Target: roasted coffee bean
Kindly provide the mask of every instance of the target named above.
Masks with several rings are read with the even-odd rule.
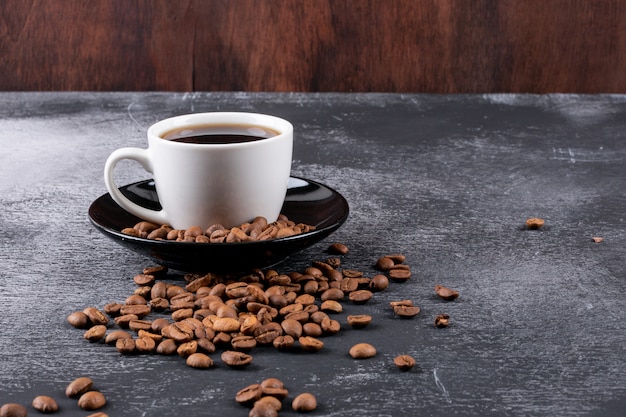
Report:
[[[358,343],[351,348],[349,352],[350,356],[355,359],[364,359],[373,357],[377,354],[375,347],[370,344],[366,343]]]
[[[393,267],[387,271],[389,278],[396,282],[404,282],[409,280],[412,276],[411,272],[409,268],[403,268],[407,265],[400,265]]]
[[[369,315],[350,315],[347,317],[347,321],[350,326],[354,328],[362,328],[367,326],[371,323],[372,319],[373,318]]]
[[[275,409],[276,411],[280,411],[282,408],[282,404],[281,400],[273,396],[265,396],[263,397],[262,397],[254,403],[253,407],[257,407],[262,405],[266,405],[270,407]]]
[[[284,336],[279,336],[275,338],[272,342],[273,345],[276,349],[281,350],[288,350],[292,348],[294,346],[295,342],[295,338],[289,335],[282,335]]]
[[[329,246],[328,251],[328,252],[332,254],[343,255],[347,254],[349,252],[349,248],[344,244],[340,243],[334,243]]]
[[[383,271],[387,271],[392,268],[395,264],[395,263],[391,258],[387,257],[382,257],[377,260],[375,267],[379,270]]]
[[[448,327],[450,318],[449,315],[445,314],[440,314],[436,316],[435,321],[435,326],[439,328],[443,328]]]
[[[370,300],[373,295],[371,291],[367,290],[357,290],[350,293],[349,296],[350,301],[351,301],[356,304],[363,304]]]
[[[380,274],[373,276],[369,283],[369,287],[371,290],[376,292],[383,291],[388,288],[389,282],[387,276]]]
[[[177,350],[178,347],[176,343],[173,339],[165,338],[167,339],[163,339],[157,346],[156,349],[156,353],[163,355],[171,355],[178,351]]]
[[[435,285],[435,291],[439,297],[447,301],[451,301],[456,299],[459,295],[458,291],[443,286],[438,284],[439,285]]]
[[[104,313],[112,317],[114,316],[118,316],[120,313],[121,308],[122,304],[114,302],[105,305],[103,309]]]
[[[400,370],[407,371],[414,367],[416,363],[415,359],[412,356],[404,354],[398,356],[394,358],[394,363]]]
[[[129,329],[134,331],[137,332],[140,330],[151,330],[152,326],[152,322],[148,320],[136,319],[138,320],[131,320],[128,324]]]
[[[188,356],[186,360],[186,364],[191,367],[199,369],[207,369],[213,366],[214,362],[209,356],[203,353],[196,352]]]
[[[260,383],[261,388],[264,396],[271,396],[281,400],[288,396],[288,390],[284,388],[284,383],[280,380],[276,378],[267,378]]]
[[[27,417],[27,411],[26,407],[16,403],[8,403],[1,406],[0,409],[0,417]]]
[[[88,307],[83,310],[84,314],[89,318],[90,322],[94,325],[107,325],[109,321],[106,315],[95,307]]]
[[[152,275],[156,277],[161,277],[167,274],[168,270],[167,266],[157,265],[155,266],[147,267],[142,270],[143,274],[150,275]]]
[[[323,348],[324,344],[321,340],[310,336],[303,336],[298,339],[298,341],[303,350],[313,352],[319,351]]]
[[[341,328],[339,321],[328,318],[324,318],[326,319],[323,319],[320,325],[322,332],[326,335],[330,335],[335,334],[339,332]],[[311,335],[313,334],[309,334],[307,335]]]
[[[140,353],[149,353],[155,350],[156,346],[156,343],[154,339],[147,337],[140,337],[135,340],[135,350]]]
[[[278,417],[278,412],[271,404],[265,403],[258,403],[253,406],[248,415],[250,417]]]
[[[343,277],[348,278],[358,278],[363,277],[363,273],[362,271],[347,269],[343,269],[342,272]]]
[[[79,377],[71,382],[66,388],[65,395],[70,398],[81,395],[86,392],[90,390],[93,386],[93,380],[88,377]]]
[[[147,304],[147,300],[144,297],[134,294],[126,298],[125,302],[123,303],[126,305],[143,305]],[[120,307],[120,313],[121,311],[121,307]]]
[[[106,398],[101,392],[97,391],[90,391],[81,395],[78,401],[78,406],[83,409],[89,411],[96,410],[105,406],[106,404]]]
[[[293,399],[292,403],[292,407],[295,412],[305,413],[313,411],[317,408],[317,402],[316,398],[313,394],[309,393],[303,393],[298,395]]]
[[[122,354],[130,354],[135,352],[136,344],[135,340],[131,338],[121,338],[116,341],[115,346],[117,351]]]
[[[82,329],[86,328],[90,325],[90,321],[88,317],[84,312],[80,311],[76,311],[69,314],[67,318],[67,322],[75,328]]]
[[[306,336],[310,336],[316,338],[322,336],[323,332],[321,327],[319,324],[311,322],[306,322],[302,327],[302,334]]]
[[[125,315],[119,316],[114,319],[115,322],[119,327],[124,328],[129,328],[129,323],[134,320],[138,320],[139,318],[137,315],[133,314],[127,314]]]
[[[147,274],[141,273],[143,274],[138,274],[134,276],[133,281],[138,285],[144,286],[153,284],[155,280],[155,276],[153,275]]]
[[[419,314],[421,309],[417,306],[398,305],[393,307],[393,310],[396,315],[403,318],[408,318],[413,317]]]
[[[150,305],[144,304],[142,305],[125,305],[121,307],[120,312],[122,315],[133,314],[140,318],[147,316],[151,311]]]
[[[105,338],[105,343],[111,345],[115,345],[118,339],[127,338],[129,339],[132,338],[132,335],[126,331],[117,329],[119,330],[114,330],[107,334]]]
[[[85,417],[109,417],[106,413],[100,412],[95,412],[97,413],[90,414],[87,416]]]
[[[44,414],[57,412],[59,409],[57,402],[50,396],[41,395],[34,398],[32,402],[32,406],[38,411]]]
[[[544,226],[545,222],[543,219],[535,217],[531,218],[528,218],[525,223],[527,228],[532,230],[536,230],[541,228]]]
[[[235,350],[240,351],[249,351],[256,347],[257,343],[255,338],[251,336],[243,335],[239,335],[241,336],[236,336],[231,339],[231,345]]]
[[[107,327],[104,325],[95,325],[85,331],[84,336],[85,339],[91,342],[96,342],[104,338],[107,330]]]
[[[235,368],[239,368],[244,367],[248,365],[252,362],[253,358],[252,356],[242,352],[234,351],[227,350],[222,353],[221,358],[224,363],[229,366]]]
[[[252,384],[240,390],[236,393],[235,400],[240,404],[249,406],[253,404],[257,401],[262,397],[262,388],[260,384],[256,383],[257,384]]]
[[[320,309],[325,312],[336,313],[341,313],[343,310],[343,306],[338,302],[334,300],[327,300],[322,303]]]

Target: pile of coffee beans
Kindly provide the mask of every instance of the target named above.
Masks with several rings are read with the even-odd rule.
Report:
[[[277,378],[268,378],[258,383],[252,384],[239,390],[235,396],[235,400],[240,404],[250,408],[249,417],[272,417],[277,416],[279,411],[282,410],[284,400],[289,396],[289,392],[286,388],[282,381]],[[314,411],[317,407],[317,402],[316,398],[313,394],[304,392],[299,394],[293,398],[291,405],[293,410],[302,413]]]
[[[65,395],[69,398],[76,398],[78,406],[82,409],[88,411],[98,410],[106,405],[106,397],[99,391],[94,389],[94,384],[92,379],[88,377],[79,377],[69,383],[65,390]],[[40,413],[49,414],[55,413],[59,411],[59,407],[57,402],[53,397],[46,395],[39,395],[34,398],[31,404],[34,409]],[[26,417],[28,413],[28,409],[23,405],[15,403],[8,403],[0,406],[0,417]],[[106,413],[96,412],[86,417],[108,417]]]
[[[392,254],[379,257],[372,267],[379,272],[370,277],[361,271],[343,267],[340,256],[349,252],[348,246],[335,243],[326,250],[331,256],[324,260],[314,260],[304,270],[282,273],[273,269],[252,271],[245,274],[188,274],[171,284],[168,268],[161,266],[146,267],[132,279],[138,287],[125,300],[104,305],[102,309],[90,306],[68,315],[67,320],[73,327],[84,330],[83,337],[90,342],[113,346],[122,354],[145,354],[178,355],[192,368],[207,369],[215,366],[215,353],[219,351],[221,363],[232,368],[247,367],[254,359],[250,352],[258,346],[272,347],[281,351],[316,352],[324,348],[324,338],[341,332],[342,325],[335,314],[343,312],[345,303],[366,304],[376,293],[387,289],[391,282],[405,283],[411,278],[411,270],[403,254]],[[286,397],[286,389],[272,385],[274,395],[267,395],[268,388],[248,387],[237,394],[238,401],[252,407],[250,415],[268,416],[278,412],[277,403]],[[420,313],[420,307],[407,299],[389,302],[394,314],[401,318],[410,319]],[[356,360],[376,357],[377,349],[366,341],[353,346],[347,354]],[[293,399],[293,410],[302,411],[316,408],[315,396],[304,394]],[[353,314],[346,317],[347,324],[356,329],[367,327],[373,320],[371,315]],[[394,363],[400,370],[409,371],[415,364],[415,359],[406,354],[395,357]],[[438,284],[434,292],[445,301],[452,301],[459,296],[459,292]],[[449,315],[441,314],[435,318],[435,328],[448,327]]]
[[[269,240],[297,235],[315,230],[315,226],[295,222],[288,219],[285,215],[281,214],[275,222],[268,223],[267,219],[261,216],[257,217],[250,222],[231,228],[227,228],[220,224],[214,224],[205,229],[199,226],[193,226],[186,229],[175,229],[167,225],[160,225],[146,221],[137,222],[133,227],[124,228],[121,232],[126,235],[154,240],[163,240],[181,242],[204,243],[236,243]]]

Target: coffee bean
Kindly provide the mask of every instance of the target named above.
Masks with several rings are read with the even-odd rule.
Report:
[[[191,367],[199,369],[207,369],[213,366],[214,362],[209,356],[203,353],[196,352],[188,356],[186,360],[186,364]]]
[[[273,345],[276,349],[281,350],[288,350],[290,349],[294,346],[295,342],[295,338],[289,335],[285,335],[283,336],[279,336],[275,338],[272,342]]]
[[[163,339],[157,346],[156,349],[156,353],[163,355],[171,355],[178,351],[177,350],[178,347],[176,343],[173,339],[165,338],[167,339]]]
[[[41,395],[34,398],[32,402],[32,406],[38,411],[42,413],[53,413],[58,411],[59,407],[56,401],[50,396]]]
[[[448,327],[449,323],[449,315],[445,314],[440,314],[436,316],[435,321],[435,326],[439,328],[443,328]]]
[[[116,341],[115,346],[117,351],[122,354],[130,354],[135,352],[136,344],[135,340],[131,338],[121,338]]]
[[[358,343],[351,348],[349,352],[350,356],[355,359],[363,359],[370,358],[376,355],[376,351],[375,347],[370,344],[366,343]]]
[[[341,325],[339,321],[331,319],[327,317],[322,320],[320,326],[322,330],[324,335],[330,335],[335,334],[339,332],[341,328]]]
[[[27,409],[23,406],[19,404],[15,403],[8,403],[1,406],[0,409],[0,417],[27,417]]]
[[[371,323],[372,319],[373,318],[369,315],[349,315],[347,318],[348,323],[351,327],[356,328],[362,328],[367,326]]]
[[[88,317],[90,322],[94,325],[107,325],[109,321],[105,314],[96,308],[94,307],[88,307],[83,310],[84,314]]]
[[[395,263],[391,258],[387,257],[382,257],[377,260],[375,267],[379,270],[383,271],[387,271],[392,268],[395,264]]]
[[[262,388],[260,384],[256,383],[257,384],[252,384],[240,390],[236,394],[235,399],[239,404],[246,405],[252,405],[261,398],[262,394]]]
[[[459,295],[458,291],[448,288],[438,284],[439,285],[435,285],[435,291],[439,297],[445,300],[450,301],[455,300]]]
[[[292,407],[294,411],[304,413],[314,411],[317,407],[317,402],[316,398],[313,394],[309,393],[303,393],[298,395],[293,399],[292,403]]]
[[[303,336],[298,339],[298,341],[303,350],[312,352],[316,352],[322,349],[324,345],[322,341],[316,338],[309,336]]]
[[[370,300],[373,295],[371,291],[367,290],[358,290],[350,293],[349,296],[350,301],[351,301],[356,304],[363,304]]]
[[[403,282],[407,281],[411,278],[412,274],[411,273],[410,268],[405,268],[406,265],[396,265],[389,269],[387,272],[389,276],[393,281],[398,282]]]
[[[105,343],[111,345],[115,345],[117,341],[118,340],[124,338],[131,339],[132,335],[128,332],[123,330],[115,330],[106,335],[105,339]]]
[[[250,364],[253,360],[252,356],[242,352],[232,351],[226,351],[222,352],[221,358],[224,363],[229,366],[235,368],[239,368],[244,367]]]
[[[84,338],[91,342],[96,342],[100,340],[105,336],[107,329],[108,328],[104,325],[95,325],[88,329],[84,334]]]
[[[67,318],[67,322],[74,327],[80,329],[84,329],[90,325],[90,321],[88,317],[84,312],[80,311],[76,311],[69,314]]]
[[[254,403],[253,407],[263,406],[267,406],[279,411],[282,409],[282,404],[281,400],[273,396],[264,396],[259,399]]]
[[[142,274],[135,275],[133,279],[136,284],[142,286],[149,285],[153,284],[155,280],[155,276],[154,275],[142,273]]]
[[[322,303],[320,309],[325,312],[336,313],[341,313],[343,310],[343,306],[338,302],[334,300],[327,300]]]
[[[531,218],[528,218],[525,223],[527,228],[532,230],[536,230],[541,228],[544,226],[545,222],[543,219],[535,217]]]
[[[396,315],[403,318],[408,318],[413,317],[419,314],[421,309],[417,306],[398,305],[393,307],[393,310]]]
[[[89,415],[85,417],[110,417],[105,413],[101,412],[97,412],[95,413],[89,414]]]
[[[278,412],[271,404],[262,402],[263,403],[256,403],[250,411],[249,413],[249,417],[278,417]]]
[[[89,411],[96,410],[105,406],[106,404],[106,398],[101,392],[97,391],[88,391],[80,396],[78,400],[78,406],[83,409]]]
[[[139,337],[139,338],[135,340],[135,350],[140,353],[149,353],[155,350],[156,346],[156,342],[152,338],[146,337]]]
[[[328,251],[329,253],[333,254],[344,255],[348,253],[349,252],[349,248],[344,244],[340,243],[334,243],[329,246]]]
[[[235,350],[240,351],[249,351],[256,347],[257,345],[256,339],[254,337],[247,335],[239,335],[241,336],[236,336],[231,339],[231,345]]]
[[[405,355],[400,355],[394,358],[394,364],[401,370],[405,371],[409,370],[414,367],[414,366],[416,362],[414,358],[409,355],[403,354]]]
[[[78,396],[90,390],[93,386],[93,382],[91,378],[87,377],[79,377],[71,382],[67,387],[65,392],[66,396],[70,398],[73,397]]]

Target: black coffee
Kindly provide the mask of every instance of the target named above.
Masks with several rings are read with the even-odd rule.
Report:
[[[279,135],[279,132],[268,128],[254,125],[199,125],[195,126],[189,126],[172,130],[162,135],[163,139],[179,142],[201,144],[226,144],[248,142],[270,138]]]

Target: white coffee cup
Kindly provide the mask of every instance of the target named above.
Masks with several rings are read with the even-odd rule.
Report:
[[[293,125],[286,120],[269,115],[240,112],[215,112],[184,115],[170,118],[155,123],[147,130],[148,148],[120,148],[111,153],[106,162],[104,170],[105,184],[112,199],[124,209],[138,217],[161,225],[167,224],[177,229],[185,229],[195,225],[204,228],[214,224],[221,224],[228,228],[248,222],[259,216],[263,216],[270,222],[275,221],[279,215],[286,193],[291,170],[293,139]],[[114,171],[117,163],[125,159],[135,160],[153,176],[158,196],[162,209],[157,211],[139,205],[131,201],[120,192],[114,181]],[[176,136],[185,136],[201,127],[209,127],[213,133],[219,133],[214,129],[235,127],[239,134],[260,136],[263,131],[273,132],[267,137],[250,141],[238,141],[226,143],[187,143],[165,138],[177,132]]]

